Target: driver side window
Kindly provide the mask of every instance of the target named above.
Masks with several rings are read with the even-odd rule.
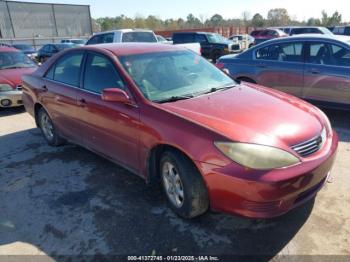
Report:
[[[84,78],[84,89],[101,95],[103,89],[110,88],[122,88],[125,92],[125,86],[121,78],[111,62],[111,61],[102,55],[92,54],[88,54],[88,58],[87,58],[85,71]]]

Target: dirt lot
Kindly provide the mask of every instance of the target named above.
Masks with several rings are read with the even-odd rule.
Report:
[[[35,128],[33,119],[21,109],[0,110],[0,255],[44,254],[54,258],[58,255],[131,254],[149,255],[154,254],[267,254],[269,259],[279,254],[279,258],[289,254],[350,255],[350,113],[338,111],[326,111],[338,132],[341,140],[337,159],[333,171],[333,181],[323,188],[316,199],[281,217],[270,220],[250,220],[211,212],[195,220],[186,221],[175,216],[167,206],[160,191],[145,186],[143,180],[131,174],[127,171],[82,148],[72,145],[56,148],[47,146],[39,130]]]

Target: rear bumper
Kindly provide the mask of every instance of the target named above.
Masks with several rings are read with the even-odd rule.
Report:
[[[311,161],[306,161],[296,166],[283,169],[279,169],[267,171],[259,171],[249,170],[234,163],[225,167],[220,167],[204,163],[196,163],[202,172],[206,184],[208,188],[211,208],[218,211],[254,218],[269,218],[281,215],[313,198],[325,183],[327,177],[330,173],[336,154],[338,142],[337,134],[334,132],[332,140],[323,155]]]
[[[0,107],[14,107],[21,106],[23,105],[22,96],[22,91],[12,90],[14,91],[0,92]]]

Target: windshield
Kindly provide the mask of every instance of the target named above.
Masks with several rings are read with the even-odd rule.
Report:
[[[85,44],[85,40],[75,39],[77,40],[72,40],[69,42],[76,44]]]
[[[34,48],[28,45],[13,45],[13,47],[17,49],[26,51],[29,50],[34,50]]]
[[[20,68],[24,68],[33,67],[37,65],[28,57],[28,56],[21,52],[0,52],[0,71],[1,69]]]
[[[183,97],[190,98],[208,92],[211,90],[232,86],[236,84],[234,81],[220,70],[200,56],[190,51],[172,51],[168,52],[150,53],[139,55],[133,55],[121,57],[120,60],[125,68],[146,98],[152,101],[159,102],[165,101],[173,97]]]
[[[122,42],[157,42],[157,40],[155,36],[152,32],[126,32],[128,33],[124,33],[122,38]]]
[[[320,29],[323,33],[324,34],[329,35],[333,35],[333,34],[328,28],[322,27]]]
[[[218,34],[207,34],[208,39],[209,43],[222,43],[224,41],[223,37]]]

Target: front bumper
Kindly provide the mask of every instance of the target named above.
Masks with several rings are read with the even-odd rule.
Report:
[[[23,105],[22,96],[22,91],[14,90],[12,91],[0,92],[0,107],[14,107],[21,106]]]
[[[269,218],[282,215],[299,205],[313,198],[324,184],[334,162],[338,144],[338,137],[334,130],[333,137],[325,149],[320,152],[312,159],[295,166],[282,169],[278,169],[266,171],[251,170],[243,167],[235,163],[222,167],[200,162],[196,162],[203,175],[209,194],[211,209],[222,212],[254,218]]]

